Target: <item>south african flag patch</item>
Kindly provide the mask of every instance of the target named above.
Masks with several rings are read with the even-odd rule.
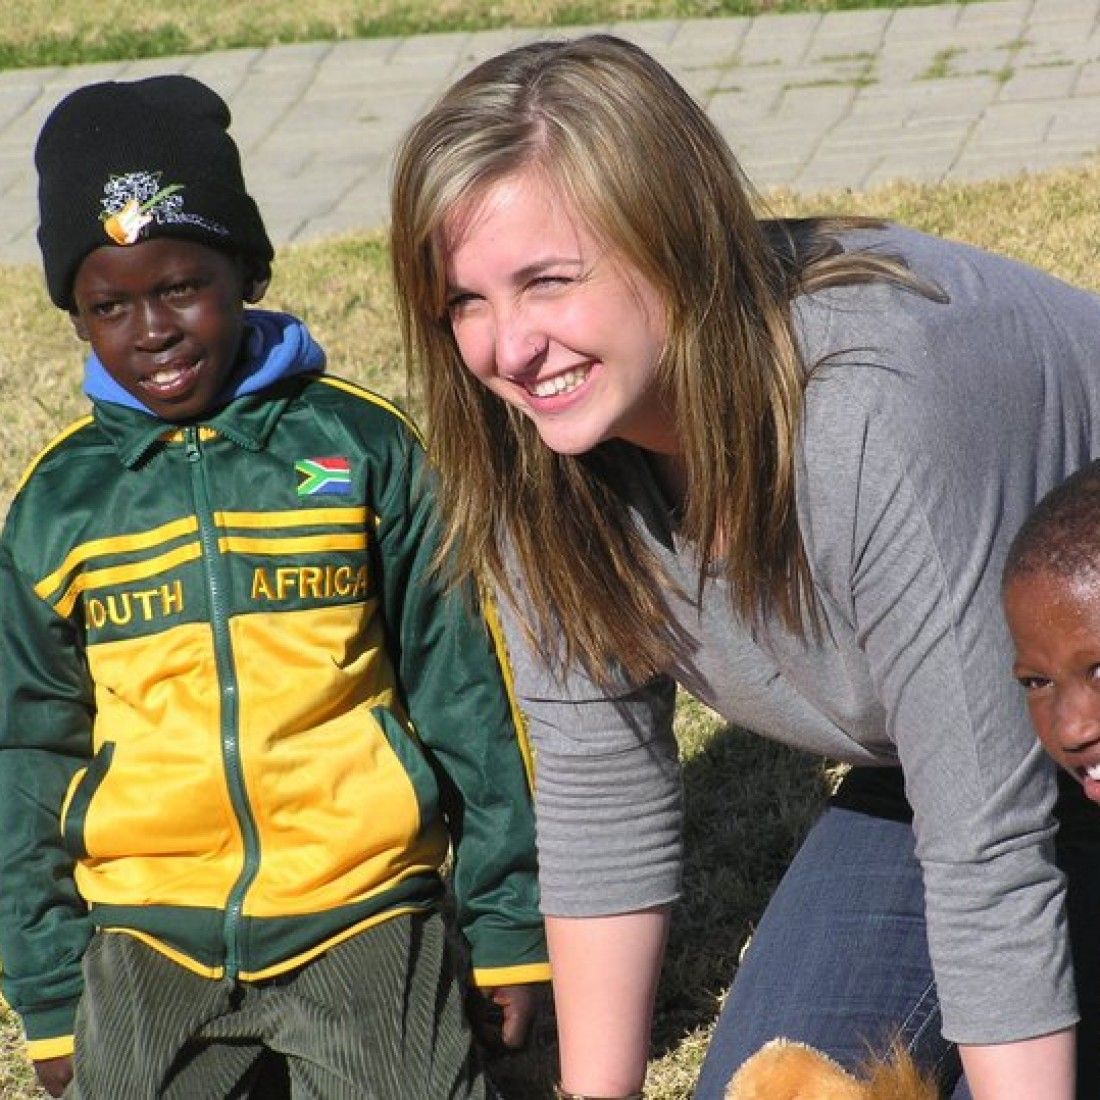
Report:
[[[297,478],[297,493],[299,497],[318,495],[338,495],[349,494],[351,487],[350,464],[347,457],[316,457],[301,459],[295,463],[295,471]]]

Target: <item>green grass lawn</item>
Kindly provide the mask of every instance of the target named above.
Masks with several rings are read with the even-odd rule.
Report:
[[[217,48],[272,45],[278,43],[477,30],[508,26],[586,25],[640,19],[670,19],[746,15],[762,13],[918,6],[935,0],[309,0],[267,0],[259,10],[252,0],[177,0],[157,5],[139,5],[119,0],[5,0],[5,17],[0,24],[0,69],[165,56]]]
[[[687,699],[677,710],[688,806],[685,896],[677,911],[661,990],[647,1097],[651,1100],[687,1100],[729,974],[780,872],[821,803],[829,779],[824,764],[724,726]],[[1100,164],[990,184],[940,186],[898,185],[864,194],[838,193],[805,198],[769,195],[769,208],[778,213],[841,212],[874,213],[1017,256],[1076,283],[1100,290],[1095,244],[1100,238]],[[329,352],[331,369],[407,403],[399,362],[384,246],[378,238],[349,237],[338,242],[288,249],[279,255],[268,305],[302,314]],[[85,407],[79,391],[81,351],[66,318],[48,303],[36,268],[0,267],[0,433],[0,512],[23,468],[47,439]],[[13,1019],[0,1014],[0,1095],[6,1100],[28,1100],[32,1092]]]

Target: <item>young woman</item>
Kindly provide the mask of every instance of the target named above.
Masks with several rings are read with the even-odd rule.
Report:
[[[537,748],[541,871],[567,1095],[637,1096],[644,1077],[653,997],[680,866],[680,791],[671,717],[677,683],[735,723],[856,766],[807,840],[763,918],[728,998],[697,1091],[712,1100],[744,1058],[774,1034],[804,1040],[851,1064],[899,1032],[951,1095],[959,1077],[956,1044],[974,1100],[1067,1100],[1074,1095],[1074,978],[1089,965],[1086,942],[1070,964],[1064,884],[1055,861],[1055,779],[1030,731],[997,601],[1000,561],[1013,532],[1038,496],[1100,449],[1100,300],[1016,263],[889,225],[850,220],[759,222],[736,161],[701,109],[647,53],[609,36],[524,46],[483,63],[451,88],[407,136],[396,163],[392,256],[410,361],[421,371],[447,523],[446,559],[497,583],[519,691]],[[1095,861],[1097,821],[1076,814],[1063,859]],[[1076,909],[1095,927],[1095,901],[1078,892]],[[1079,1096],[1100,1095],[1082,1076]]]

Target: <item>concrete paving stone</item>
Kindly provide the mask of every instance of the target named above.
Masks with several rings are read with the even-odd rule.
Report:
[[[1078,35],[1061,43],[1038,41],[1029,43],[1021,48],[1017,54],[1016,61],[1023,66],[1046,67],[1056,67],[1060,64],[1078,66],[1100,58],[1100,34],[1088,37]]]
[[[844,84],[830,84],[810,87],[791,87],[785,91],[776,111],[776,117],[780,120],[791,117],[808,129],[830,126],[848,115],[854,98],[855,90],[852,86]]]
[[[853,39],[873,36],[879,41],[884,36],[890,23],[892,12],[888,9],[880,8],[850,11],[836,11],[825,13],[821,18],[815,33],[816,40],[824,38],[842,40],[846,37]]]
[[[0,179],[0,195],[4,200],[4,225],[10,224],[10,217],[12,208],[22,208],[28,210],[36,208],[37,196],[37,178],[33,168],[31,156],[29,150],[23,164],[13,166],[12,170],[6,171]]]
[[[1011,77],[1003,84],[998,99],[999,103],[1019,100],[1060,100],[1066,98],[1071,92],[1078,78],[1077,67],[1067,66],[1056,68],[1014,68]]]
[[[803,89],[825,88],[843,86],[852,87],[857,86],[867,67],[865,63],[849,61],[839,61],[831,63],[809,63],[785,70],[781,85],[784,90],[797,91]]]
[[[957,25],[961,27],[976,24],[999,24],[1011,21],[1022,23],[1027,22],[1033,7],[1033,0],[983,0],[983,2],[961,5]]]
[[[804,61],[808,64],[834,64],[841,63],[848,64],[873,65],[877,60],[881,44],[878,36],[872,32],[865,35],[853,36],[815,36],[808,49]]]
[[[1100,4],[1093,0],[1075,0],[1071,3],[1066,0],[1033,0],[1030,21],[1057,21],[1087,18],[1100,19]]]
[[[1095,44],[1096,27],[1090,18],[1089,20],[1067,20],[1058,22],[1030,23],[1025,34],[1028,43],[1037,48],[1055,49],[1066,52],[1071,55],[1078,55],[1081,48],[1090,44]]]
[[[317,158],[316,150],[282,140],[277,133],[261,146],[251,149],[247,156],[242,155],[242,165],[250,187],[257,185],[260,176],[275,180],[287,181],[298,179],[311,168]]]
[[[911,155],[938,150],[960,151],[966,142],[968,132],[966,128],[959,127],[953,130],[941,128],[929,130],[898,128],[888,133],[874,131],[864,137],[852,129],[834,130],[821,140],[817,151],[822,155],[857,155],[876,150],[886,156]]]
[[[673,43],[674,50],[683,60],[684,64],[709,63],[716,57],[735,57],[752,24],[752,20],[742,17],[686,21],[682,24]]]
[[[283,74],[257,66],[249,71],[240,84],[234,98],[258,106],[262,106],[271,103],[280,105],[290,101],[295,101],[308,92],[313,86],[313,71],[306,69],[290,70]]]
[[[817,146],[820,135],[783,125],[767,128],[747,126],[725,130],[726,138],[734,148],[752,152],[755,157],[765,156],[771,159],[807,158]]]
[[[258,73],[293,73],[297,70],[317,68],[332,53],[335,44],[331,42],[307,42],[263,49],[254,63],[254,71]]]
[[[1100,60],[1090,62],[1079,67],[1072,90],[1072,98],[1089,98],[1100,94]]]
[[[797,63],[806,56],[821,18],[817,13],[797,13],[764,18],[755,18],[740,46],[739,59],[742,65],[773,61],[789,64]]]
[[[1000,84],[990,76],[978,75],[974,76],[933,80],[915,81],[907,89],[906,99],[916,108],[946,108],[961,113],[974,115],[996,99]]]
[[[1010,47],[1001,46],[984,49],[974,49],[965,51],[952,59],[949,65],[950,77],[955,79],[963,77],[1000,74],[1012,68],[1018,52]]]
[[[1043,101],[1035,102],[1031,101],[1013,102],[999,101],[988,106],[972,128],[972,137],[974,141],[989,143],[1020,142],[1037,143],[1043,140],[1055,117],[1055,111],[1052,103]]]
[[[948,177],[956,157],[952,150],[923,151],[910,155],[892,153],[886,156],[878,166],[866,175],[863,181],[863,187],[868,190],[894,184],[910,182],[933,184],[940,183]]]
[[[234,95],[240,84],[252,70],[265,51],[260,48],[237,48],[212,54],[201,54],[193,55],[185,71],[194,78],[229,89],[229,94]]]
[[[874,80],[870,86],[880,87],[882,96],[893,96],[910,84],[923,80],[934,60],[934,53],[923,54],[917,50],[896,52],[891,57],[880,52],[875,61],[873,69]]]
[[[480,61],[504,52],[517,46],[546,37],[548,33],[548,28],[502,28],[469,35],[462,51],[462,58],[471,67]]]
[[[877,83],[861,85],[856,91],[851,110],[851,117],[867,125],[883,124],[888,125],[897,119],[907,117],[912,99],[908,86],[889,88]]]
[[[764,89],[751,86],[737,90],[725,85],[722,92],[717,91],[706,106],[707,113],[720,129],[726,126],[749,127],[756,128],[773,125],[782,92],[777,88],[770,94],[766,94]]]
[[[892,10],[886,33],[886,42],[901,40],[924,39],[943,36],[953,31],[957,23],[961,10],[961,5],[953,4],[903,8]]]
[[[1094,98],[1089,100],[1077,101],[1070,105],[1059,105],[1053,112],[1052,122],[1046,136],[1047,140],[1053,143],[1070,140],[1089,142],[1100,145],[1100,99]]]
[[[870,186],[900,176],[922,180],[976,178],[1094,158],[1100,144],[1100,0],[991,0],[981,3],[841,12],[615,24],[614,30],[651,50],[707,109],[759,186],[800,190]],[[577,36],[609,27],[519,29],[252,49],[136,62],[0,73],[0,192],[7,214],[0,258],[9,262],[22,248],[33,262],[35,207],[31,147],[45,114],[73,87],[99,79],[133,79],[153,72],[186,71],[218,88],[229,100],[247,174],[276,240],[307,240],[384,217],[393,149],[411,121],[457,76],[484,58],[535,38]],[[953,77],[921,80],[945,62]]]
[[[612,33],[642,48],[657,54],[672,47],[683,22],[679,20],[655,20],[641,22],[637,21],[613,23],[611,29]]]
[[[455,64],[468,46],[471,36],[470,32],[463,31],[415,36],[403,40],[388,58],[388,65],[412,65],[449,66]]]
[[[861,191],[866,189],[866,182],[877,166],[877,164],[857,167],[846,164],[822,167],[809,166],[790,181],[785,181],[784,185],[801,194],[812,195],[826,192],[833,193],[839,191]]]
[[[38,89],[28,84],[6,86],[0,83],[0,134],[21,120],[40,98]]]
[[[985,151],[978,153],[970,153],[960,158],[952,167],[950,175],[952,179],[960,181],[980,181],[1011,178],[1024,173],[1036,173],[1066,165],[1066,160],[1051,151],[1035,150],[1026,164],[1021,164],[1017,158],[1010,156],[998,157]],[[1082,164],[1085,158],[1081,158]]]
[[[343,194],[333,208],[318,218],[311,218],[302,231],[312,237],[317,232],[327,234],[357,232],[372,232],[384,226],[389,219],[388,180],[384,176],[376,179],[372,177],[370,182],[352,188]]]
[[[41,255],[33,238],[33,234],[36,224],[36,220],[27,228],[21,229],[19,233],[3,244],[3,260],[5,264],[37,266],[40,262]]]

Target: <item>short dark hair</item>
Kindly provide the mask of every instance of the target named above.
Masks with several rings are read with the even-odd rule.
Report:
[[[1011,543],[1002,574],[1003,586],[1023,575],[1044,572],[1067,578],[1100,574],[1100,460],[1095,460],[1072,475],[1044,496],[1025,521]]]

